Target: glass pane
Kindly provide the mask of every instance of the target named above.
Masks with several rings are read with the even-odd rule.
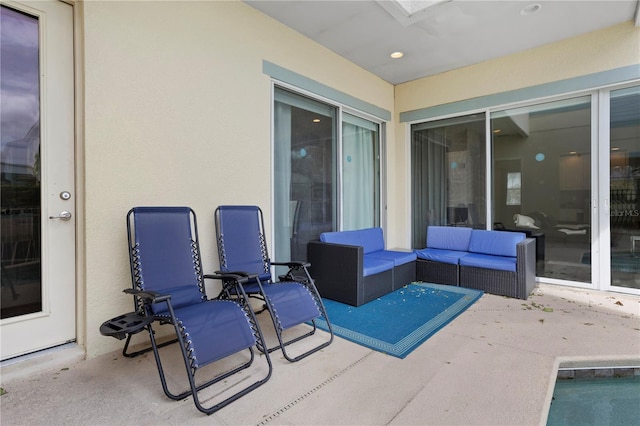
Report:
[[[486,228],[486,192],[485,188],[486,176],[485,119],[483,114],[476,114],[468,116],[412,125],[411,159],[412,187],[412,248],[420,248],[425,246],[426,238],[426,229],[428,225],[468,226],[481,229]]]
[[[343,215],[343,230],[351,230],[379,226],[380,184],[380,160],[379,125],[344,113],[342,128],[343,146],[342,162],[343,184],[343,201],[342,205]]]
[[[521,186],[521,175],[518,171],[517,173],[507,173],[507,198],[506,205],[521,205],[521,194],[520,190]]]
[[[588,96],[497,112],[491,115],[493,158],[493,212],[494,228],[522,231],[537,239],[537,275],[557,279],[584,282],[591,282],[590,252],[591,248],[590,218],[591,174],[591,98]],[[520,174],[519,200],[515,201],[514,194],[509,191],[509,176],[514,173]]]
[[[521,187],[521,174],[518,172],[514,173],[508,173],[507,176],[507,189],[520,189]]]
[[[1,318],[7,318],[42,311],[40,253],[40,146],[39,30],[37,19],[4,6],[0,10],[0,116],[1,154],[1,260],[2,264],[1,301]]]
[[[521,203],[521,194],[520,189],[507,189],[507,205],[520,205]]]
[[[610,111],[610,218],[611,240],[611,285],[640,289],[640,129],[640,86],[611,92]]]
[[[336,109],[320,102],[292,93],[280,88],[276,88],[274,110],[275,166],[275,207],[275,248],[274,259],[290,259],[306,261],[307,257],[307,241],[318,239],[320,233],[337,229],[335,177],[336,173]]]

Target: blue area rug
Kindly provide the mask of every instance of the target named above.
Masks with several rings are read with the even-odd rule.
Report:
[[[357,308],[352,306],[326,299],[323,300],[335,335],[372,349],[400,358],[404,358],[421,344],[464,311],[483,295],[482,291],[451,286],[425,283],[413,283]],[[327,331],[326,321],[316,319],[317,327]]]

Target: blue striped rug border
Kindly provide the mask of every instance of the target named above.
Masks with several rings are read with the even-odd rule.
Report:
[[[398,342],[394,344],[389,343],[337,325],[332,324],[332,328],[335,335],[369,348],[400,358],[404,358],[415,349],[430,337],[462,313],[483,295],[482,291],[453,286],[428,283],[412,283],[408,285],[422,286],[440,291],[458,294],[464,294],[461,298],[442,312],[437,315],[426,323],[416,329]],[[317,318],[316,323],[317,327],[323,330],[327,331],[327,323],[321,318]]]

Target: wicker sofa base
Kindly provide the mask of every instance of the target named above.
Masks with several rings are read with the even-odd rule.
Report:
[[[416,262],[417,280],[443,284],[457,285],[463,287],[481,290],[486,293],[516,298],[526,300],[536,285],[535,276],[535,264],[536,260],[535,251],[535,239],[528,238],[516,245],[517,257],[517,263],[516,272],[494,269],[479,268],[474,266],[454,265],[420,259]]]
[[[499,295],[526,300],[534,287],[528,288],[525,287],[526,280],[518,280],[516,272],[488,269],[466,266],[460,266],[460,286],[462,287],[480,290],[490,294]]]
[[[509,271],[488,269],[464,266],[460,266],[460,286],[475,289],[481,290],[487,293],[517,298],[518,294],[516,286],[516,273]]]
[[[401,265],[395,266],[393,270],[393,290],[396,290],[408,284],[416,281],[416,265],[415,261]]]
[[[416,279],[419,281],[440,284],[452,285],[457,286],[459,282],[458,271],[458,265],[436,262],[419,258],[416,262]]]
[[[333,294],[334,297],[328,297],[328,298],[355,306],[363,304],[385,295],[392,291],[393,271],[389,270],[380,273],[363,277],[362,296],[360,300],[352,298],[348,300],[347,299],[339,300],[335,297],[344,297],[344,294],[339,292]]]
[[[393,283],[394,277],[392,269],[368,276],[363,276],[363,248],[354,246],[322,243],[318,241],[310,241],[308,245],[308,259],[311,264],[310,272],[321,297],[333,300],[354,306],[359,306],[393,291]]]

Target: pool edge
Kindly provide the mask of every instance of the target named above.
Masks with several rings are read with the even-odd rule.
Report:
[[[629,355],[625,356],[617,355],[615,356],[585,356],[563,357],[557,357],[554,362],[549,378],[547,392],[543,406],[543,411],[540,417],[540,426],[546,426],[553,396],[556,381],[560,370],[569,369],[587,369],[610,368],[640,368],[640,355]]]

